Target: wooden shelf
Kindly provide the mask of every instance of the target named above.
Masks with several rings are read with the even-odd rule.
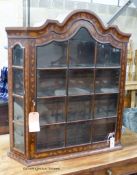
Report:
[[[13,93],[13,97],[15,97],[23,99],[24,97],[24,96],[16,94]]]
[[[38,71],[49,71],[47,70],[51,71],[50,70],[54,71],[59,70],[67,70],[67,67],[46,67],[44,68],[37,68]]]
[[[13,120],[13,123],[19,125],[23,126],[24,125],[24,121],[17,120]]]
[[[18,69],[22,70],[25,69],[21,66],[18,66],[14,65],[11,67],[14,69]]]
[[[125,88],[125,90],[137,90],[137,81],[126,81]]]
[[[120,66],[105,66],[107,67],[103,66],[96,66],[96,69],[105,69],[103,70],[112,69],[120,69],[122,67]]]
[[[118,94],[120,92],[118,91],[116,92],[95,92],[95,95],[105,95]]]
[[[125,90],[131,91],[131,107],[136,107],[137,106],[136,99],[137,83],[137,81],[126,81],[125,88]]]

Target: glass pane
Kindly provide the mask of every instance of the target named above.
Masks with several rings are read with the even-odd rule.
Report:
[[[90,143],[91,137],[91,124],[86,122],[82,122],[84,123],[69,124],[67,127],[67,146],[77,145],[79,144],[83,144]]]
[[[24,94],[23,85],[23,70],[17,69],[13,69],[13,91],[15,94],[22,95]]]
[[[68,116],[67,120],[69,121],[84,120],[91,119],[92,117],[92,101],[91,97],[69,97],[68,106]]]
[[[93,92],[93,72],[90,70],[70,70],[69,73],[69,81],[68,94],[70,95],[74,95],[89,94],[92,92]]]
[[[14,120],[23,121],[24,119],[24,113],[23,109],[24,111],[23,99],[14,97],[13,103],[14,107]]]
[[[23,66],[23,48],[20,47],[20,45],[16,45],[13,49],[13,65],[22,66]]]
[[[15,124],[14,125],[14,147],[18,149],[23,152],[24,152],[24,126],[19,125]]]
[[[95,109],[94,114],[95,118],[103,118],[107,117],[116,116],[117,114],[117,109],[118,99],[118,95],[116,94],[112,94],[114,95],[100,95],[95,97]]]
[[[39,112],[40,116],[40,125],[46,125],[44,124],[54,123],[63,122],[65,119],[65,101],[64,97],[63,99],[57,98],[59,99],[52,99],[48,100],[44,99],[41,99],[37,101],[37,111]]]
[[[97,66],[120,66],[120,49],[116,48],[115,48],[109,44],[104,44],[98,43],[97,48],[97,58],[96,62]]]
[[[94,65],[94,60],[95,44],[95,40],[92,38],[87,29],[83,28],[81,28],[74,37],[70,39],[69,48],[70,46],[70,56],[69,58],[70,66],[75,66],[90,67]]]
[[[51,67],[62,67],[66,66],[67,48],[67,42],[59,42],[56,41],[52,42],[46,45],[37,47],[37,66],[38,68]]]
[[[92,133],[93,133],[92,141],[95,142],[107,140],[109,133],[115,132],[116,118],[109,118],[107,119],[101,119],[93,121]]]
[[[65,127],[62,125],[55,125],[57,126],[53,125],[55,126],[49,126],[42,128],[41,128],[40,132],[37,133],[37,149],[38,151],[42,149],[48,149],[59,148],[64,146],[64,141],[65,137],[64,132],[65,134]]]
[[[37,96],[41,97],[42,96],[62,96],[66,95],[65,85],[66,81],[66,71],[64,70],[49,71],[45,71],[43,70],[41,71],[37,71]]]
[[[111,70],[112,69],[108,70],[97,70],[96,73],[96,82],[94,83],[96,83],[95,87],[96,85],[95,90],[96,92],[105,93],[114,93],[119,91],[119,83],[120,71],[119,69],[115,69]]]

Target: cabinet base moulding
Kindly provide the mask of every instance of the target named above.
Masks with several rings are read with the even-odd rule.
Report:
[[[110,147],[101,149],[93,150],[80,152],[69,154],[58,156],[59,155],[46,158],[41,158],[37,159],[33,158],[32,160],[27,160],[22,158],[24,157],[21,157],[12,152],[8,152],[8,156],[13,159],[16,160],[21,163],[28,167],[30,166],[34,166],[43,164],[50,163],[54,162],[59,161],[70,159],[72,159],[80,157],[88,156],[100,153],[111,152],[109,151],[114,151],[122,149],[122,145],[120,144],[119,144],[114,147],[115,148],[110,148]]]

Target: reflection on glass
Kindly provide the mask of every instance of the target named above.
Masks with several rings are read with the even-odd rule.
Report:
[[[91,109],[92,111],[91,97],[69,97],[68,104],[68,119],[66,120],[70,121],[83,120],[91,119],[92,118],[92,114]]]
[[[24,119],[24,110],[23,112],[24,107],[23,103],[23,99],[14,97],[13,106],[14,104],[14,120],[21,121],[25,120]]]
[[[37,111],[39,112],[40,118],[40,125],[48,124],[50,123],[54,123],[63,122],[65,119],[64,115],[65,107],[65,99],[53,99],[49,100],[51,99],[45,100],[46,99],[41,99],[37,101]]]
[[[41,128],[40,132],[37,133],[37,149],[38,151],[42,149],[48,149],[59,148],[64,146],[65,134],[64,136],[65,130],[65,128],[62,124],[61,126],[59,125],[54,126],[56,125],[52,126],[48,126],[43,128]]]
[[[120,71],[119,69],[110,70],[112,69],[108,70],[97,70],[96,73],[96,80],[95,85],[96,83],[95,87],[96,85],[95,90],[96,92],[107,93],[113,93],[118,92],[119,87],[119,83]]]
[[[69,44],[70,50],[70,54],[69,58],[70,66],[74,66],[89,67],[93,66],[94,62],[94,58],[95,44],[95,40],[92,38],[87,29],[83,28],[81,28],[74,37],[71,38]]]
[[[67,51],[67,42],[59,42],[55,41],[53,42],[52,42],[46,45],[37,47],[37,66],[38,68],[51,67],[62,67],[66,66],[66,59],[67,55],[66,57]]]
[[[23,47],[22,49],[20,45],[16,45],[13,49],[13,65],[19,66],[23,66]]]
[[[97,48],[97,58],[96,62],[97,66],[119,66],[120,64],[120,49],[116,48],[115,48],[109,44],[104,44],[98,43]]]
[[[15,124],[14,125],[14,147],[18,149],[23,152],[24,152],[24,126],[19,125]]]
[[[13,91],[15,94],[22,95],[24,94],[23,87],[23,70],[17,69],[13,69]]]
[[[91,137],[91,124],[86,122],[84,122],[82,123],[68,124],[67,127],[67,146],[77,145],[79,144],[83,144],[90,143]]]
[[[62,96],[66,95],[65,85],[66,81],[66,74],[65,76],[66,72],[63,70],[50,71],[52,70],[48,71],[37,71],[37,96],[41,97],[42,96]]]
[[[92,137],[92,141],[94,142],[103,141],[108,139],[108,135],[113,132],[115,132],[116,118],[109,118],[105,119],[97,120],[93,121],[93,125],[92,129],[93,133],[92,131],[93,134]]]
[[[116,116],[117,109],[118,95],[116,94],[112,94],[114,95],[103,95],[99,96],[101,95],[95,97],[95,113],[94,111],[95,118],[109,117]]]
[[[92,92],[93,92],[93,72],[90,70],[70,70],[69,73],[69,77],[68,92],[69,95],[74,95],[89,94]]]

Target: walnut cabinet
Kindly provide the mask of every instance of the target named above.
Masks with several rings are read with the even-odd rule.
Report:
[[[6,28],[8,36],[9,68],[9,105],[10,127],[10,151],[9,156],[27,165],[33,165],[38,164],[87,155],[100,152],[113,150],[121,148],[120,140],[121,136],[122,115],[124,95],[125,77],[126,63],[127,45],[130,35],[121,32],[117,27],[113,26],[106,28],[95,14],[91,12],[82,10],[72,12],[62,23],[52,20],[47,20],[45,24],[41,27],[15,28]],[[39,112],[40,132],[29,132],[29,112]],[[115,147],[110,149],[108,135],[114,133],[115,141]]]

